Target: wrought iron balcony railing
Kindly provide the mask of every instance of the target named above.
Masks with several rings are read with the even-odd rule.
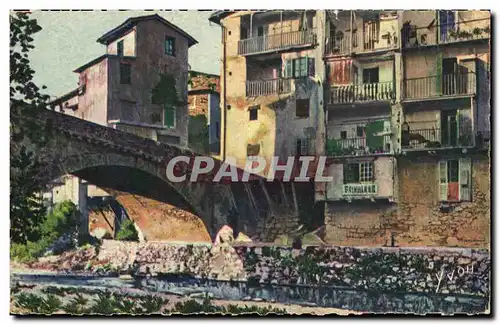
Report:
[[[249,97],[261,96],[282,94],[291,92],[291,85],[292,79],[272,79],[268,80],[264,80],[246,81],[246,96]]]
[[[366,137],[362,137],[343,139],[331,139],[327,140],[327,154],[332,157],[349,156],[378,155],[392,153],[391,139],[390,135],[382,135],[384,136],[375,137],[371,139],[367,139]]]
[[[404,80],[404,99],[420,99],[435,98],[445,96],[474,95],[476,91],[476,75],[472,72],[467,72],[465,73],[447,74],[440,76],[433,76],[409,79]]]
[[[461,21],[454,23],[445,23],[437,25],[419,26],[409,24],[405,24],[401,30],[402,44],[403,48],[419,47],[420,46],[444,44],[458,42],[481,39],[487,39],[491,37],[491,21],[488,17],[483,19],[480,19]]]
[[[451,130],[442,130],[437,128],[427,129],[418,129],[402,132],[401,142],[403,149],[419,149],[442,148],[457,148],[470,147],[474,145],[473,133],[471,128],[467,128],[459,128],[458,133],[455,129],[453,133]]]
[[[263,53],[285,49],[300,46],[311,45],[316,43],[316,33],[315,29],[309,29],[307,30],[296,31],[270,35],[261,36],[244,39],[238,41],[238,55],[245,55]]]
[[[347,34],[341,37],[336,37],[329,41],[325,49],[327,55],[347,55],[351,53],[351,52],[355,50],[355,46],[357,46],[357,33],[353,33],[352,37],[353,41],[351,45],[351,34]]]
[[[331,89],[330,104],[344,104],[368,102],[383,101],[388,101],[395,98],[394,81],[388,81],[390,82],[368,83],[357,85],[345,85],[333,86]]]

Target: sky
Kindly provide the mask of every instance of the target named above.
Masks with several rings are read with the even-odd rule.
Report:
[[[32,18],[36,19],[42,30],[33,36],[35,48],[30,53],[30,59],[32,67],[35,72],[35,84],[47,86],[46,93],[54,97],[62,95],[76,88],[78,76],[73,70],[106,52],[106,46],[96,42],[97,38],[120,24],[130,17],[153,14],[157,13],[195,38],[199,43],[189,48],[189,63],[192,70],[200,71],[220,75],[220,57],[221,35],[220,26],[209,22],[208,18],[212,12],[202,11],[137,11],[95,11],[91,12],[45,11],[36,11],[32,13]]]

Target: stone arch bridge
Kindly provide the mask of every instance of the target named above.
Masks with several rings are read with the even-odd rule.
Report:
[[[189,182],[192,165],[187,165],[176,171],[187,175],[186,180],[182,182],[171,182],[166,175],[166,167],[169,161],[177,156],[197,156],[194,152],[168,144],[161,143],[56,112],[42,109],[35,117],[31,117],[37,123],[43,124],[45,132],[49,134],[49,140],[46,146],[39,150],[43,165],[38,174],[37,181],[43,184],[66,174],[71,174],[102,188],[139,195],[166,203],[194,214],[201,219],[212,239],[223,225],[228,224],[250,236],[257,237],[261,240],[272,240],[278,235],[296,228],[300,218],[303,222],[312,218],[314,208],[314,188],[312,183],[284,183],[280,181],[268,182],[258,177],[247,183],[241,183],[202,181]],[[216,168],[221,165],[222,161],[216,161]]]

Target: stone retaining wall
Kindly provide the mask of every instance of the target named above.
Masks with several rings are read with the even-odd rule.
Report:
[[[139,273],[182,273],[209,279],[243,281],[264,284],[289,284],[332,285],[354,289],[371,290],[390,292],[416,292],[489,296],[490,286],[490,261],[489,252],[485,250],[452,248],[396,248],[330,247],[307,247],[301,250],[294,250],[288,247],[264,247],[238,245],[233,247],[227,244],[217,245],[188,245],[160,242],[138,243],[128,243],[105,240],[102,245],[98,255],[99,261],[106,261],[120,271],[129,270],[135,266]]]

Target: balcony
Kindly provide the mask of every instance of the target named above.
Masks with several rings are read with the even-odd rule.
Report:
[[[333,38],[333,42],[330,43],[332,44],[327,44],[326,48],[325,49],[326,53],[324,54],[329,55],[348,55],[354,51],[355,47],[353,46],[357,44],[357,33],[353,33],[353,38],[354,42],[352,46],[351,45],[351,34],[347,34],[347,35],[341,37],[337,37]]]
[[[491,24],[489,17],[484,19],[479,19],[462,21],[455,23],[447,23],[438,25],[432,24],[425,26],[418,26],[409,24],[405,24],[401,30],[402,44],[402,48],[408,48],[433,45],[454,43],[468,41],[472,40],[489,39],[491,35],[490,23]]]
[[[385,135],[381,136],[376,136],[369,139],[363,137],[343,139],[331,139],[327,140],[327,155],[331,157],[354,156],[379,155],[389,154],[392,153],[391,144],[391,139],[390,135]]]
[[[393,80],[388,82],[368,83],[357,85],[349,85],[333,86],[331,89],[330,104],[347,104],[371,102],[388,101],[395,99],[395,93]]]
[[[271,79],[267,80],[246,81],[246,96],[249,97],[263,96],[284,94],[291,92],[291,85],[292,79]]]
[[[438,128],[434,128],[430,129],[417,129],[402,133],[402,150],[419,150],[457,148],[463,148],[472,147],[474,144],[473,134],[471,128],[460,128],[458,133],[446,131],[444,132]]]
[[[404,99],[407,100],[434,99],[441,98],[471,96],[476,93],[476,75],[472,72],[466,72],[468,73],[445,74],[440,77],[436,76],[408,79],[404,80]]]
[[[302,47],[315,44],[317,42],[315,29],[307,29],[309,30],[296,31],[271,35],[260,36],[244,39],[238,41],[238,55],[248,55],[272,52],[280,50],[284,50],[298,47]]]

